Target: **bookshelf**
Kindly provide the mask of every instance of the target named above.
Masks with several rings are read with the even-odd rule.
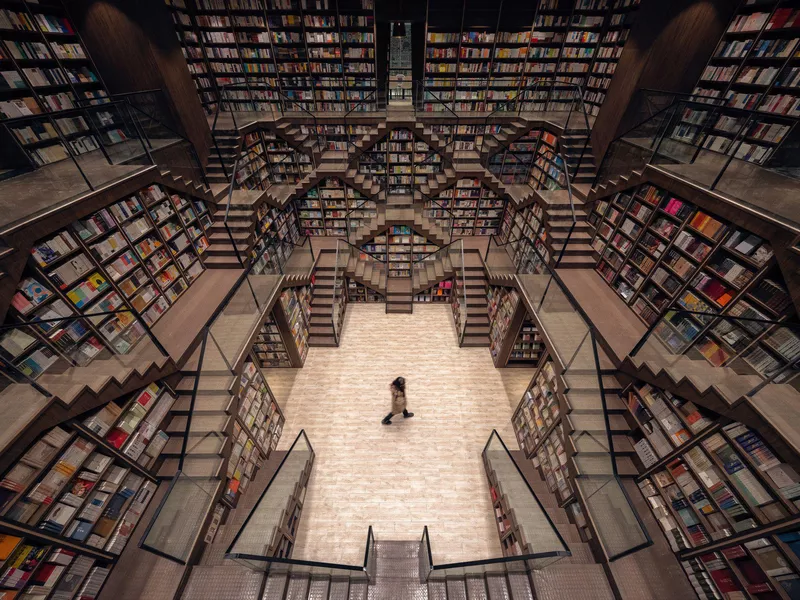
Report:
[[[692,108],[685,111],[671,136],[677,140],[692,140],[704,130],[703,147],[726,154],[734,153],[737,158],[759,164],[765,163],[780,145],[794,125],[795,120],[778,118],[782,116],[797,117],[800,110],[800,84],[794,59],[800,39],[800,21],[795,3],[781,0],[767,0],[756,2],[742,2],[699,79],[693,93],[702,97],[724,101],[725,106],[735,109],[754,109],[759,113],[744,132],[741,146],[735,140],[746,119],[735,111]]]
[[[800,506],[800,478],[759,433],[740,423],[720,417],[668,392],[640,382],[634,382],[621,395],[628,409],[626,416],[630,423],[641,475],[637,482],[673,551],[679,553],[722,541],[741,532],[753,532],[796,515]],[[682,564],[701,598],[718,598],[720,594],[745,591],[754,597],[789,597],[800,581],[798,576],[797,533],[770,534],[708,553]]]
[[[512,418],[515,433],[520,447],[528,459],[533,459],[542,442],[557,425],[560,421],[560,406],[557,394],[557,377],[552,360],[548,358],[542,364],[525,393]]]
[[[791,300],[769,244],[756,235],[653,185],[643,184],[596,204],[590,217],[596,228],[592,246],[599,256],[596,270],[644,322],[651,325],[664,316],[653,332],[667,347],[683,352],[687,350],[717,367],[727,365],[740,357],[752,373],[762,375],[793,360],[800,345],[800,339],[789,330],[754,322],[727,322],[712,318],[717,315],[780,321],[796,320]],[[712,315],[682,315],[666,311],[672,305]]]
[[[551,493],[555,494],[561,504],[573,498],[575,493],[567,463],[567,454],[565,448],[563,427],[552,427],[539,445],[536,453],[531,459],[533,464],[540,472]]]
[[[259,364],[262,368],[271,367],[291,367],[292,364],[281,334],[273,317],[269,316],[260,330],[253,348],[254,352]]]
[[[72,547],[44,541],[32,536],[2,534],[0,538],[0,590],[6,597],[49,598],[60,600],[78,597],[93,600],[97,597],[113,565],[106,559],[101,559],[75,551]],[[138,506],[136,510],[144,510]]]
[[[420,260],[427,255],[437,251],[439,247],[420,235],[410,227],[405,225],[391,226],[383,233],[374,237],[361,246],[361,250],[370,255],[380,262],[388,262],[388,269],[389,277],[396,278],[411,277],[411,270],[412,262]]]
[[[311,188],[300,198],[296,200],[300,228],[305,236],[330,236],[347,237],[347,222],[349,221],[351,231],[355,230],[377,214],[375,200],[369,200],[358,191],[336,177],[325,177],[315,186]],[[350,211],[353,213],[347,216]]]
[[[278,443],[285,420],[280,409],[266,384],[266,380],[255,362],[249,359],[244,366],[240,378],[238,395],[238,407],[232,434],[233,441],[228,461],[226,486],[222,496],[223,503],[235,509],[241,495],[245,493],[256,474]]]
[[[148,472],[134,466],[129,455],[120,457],[112,443],[83,432],[79,424],[66,424],[67,428],[55,427],[37,439],[0,480],[0,513],[4,519],[37,530],[51,539],[59,539],[73,547],[92,549],[112,555],[120,554],[129,540],[130,535],[155,491],[155,480]]]
[[[427,199],[425,206],[427,216],[435,220],[437,226],[448,230],[451,225],[451,215],[443,209],[449,209],[452,213],[453,235],[494,235],[498,231],[506,203],[505,199],[497,196],[497,194],[481,183],[480,179],[464,178],[457,181],[453,187],[439,193],[435,199],[438,205]]]
[[[508,359],[507,366],[536,366],[544,352],[544,347],[541,338],[535,325],[531,319],[526,315]]]
[[[61,360],[69,364],[86,365],[102,353],[127,353],[147,334],[138,316],[150,327],[172,306],[205,269],[201,256],[208,245],[206,227],[210,227],[210,216],[204,202],[167,191],[156,184],[140,189],[136,194],[77,220],[65,228],[34,243],[29,260],[12,301],[11,317],[22,328],[6,333],[0,341],[0,349],[13,364],[34,379]],[[30,326],[31,321],[76,317],[85,317],[65,324],[56,321]],[[94,317],[90,315],[124,309],[130,312]]]
[[[240,84],[235,90],[225,90],[226,110],[269,111],[283,106],[286,110],[348,111],[375,90],[377,83],[374,4],[371,0],[334,0],[286,2],[282,0],[256,0],[248,3],[235,0],[165,0],[172,11],[175,29],[204,107],[210,114],[214,112],[223,86],[233,83]],[[369,110],[371,101],[361,106],[356,110]]]
[[[504,106],[506,101],[516,98],[522,89],[539,80],[540,89],[525,96],[521,109],[526,111],[565,110],[574,97],[574,90],[567,83],[581,86],[589,112],[594,115],[598,113],[630,29],[638,0],[577,0],[573,2],[553,2],[542,0],[530,6],[504,5],[480,10],[465,3],[460,14],[429,3],[425,39],[423,79],[425,91],[435,95],[457,112],[482,111],[490,112]],[[423,109],[430,112],[448,110],[429,95],[424,100]]]
[[[532,265],[537,272],[542,272],[544,268],[543,264],[550,261],[550,253],[546,243],[547,235],[543,225],[543,211],[539,203],[534,203],[519,211],[509,204],[506,208],[500,228],[500,234],[515,265],[521,266],[526,263]],[[527,242],[533,240],[533,245]]]
[[[104,102],[107,92],[94,64],[86,51],[80,36],[73,26],[65,7],[59,0],[36,2],[29,0],[19,0],[12,2],[5,2],[0,7],[0,113],[1,120],[40,114],[57,116],[59,112],[83,105],[95,105]],[[30,133],[41,143],[37,152],[43,159],[57,152],[58,140],[42,143],[54,134],[51,126],[44,125],[49,121],[44,119],[31,126]],[[79,147],[81,137],[93,138],[92,134],[79,137],[80,133],[88,133],[89,126],[84,121],[74,133],[75,147]],[[11,130],[20,140],[24,127]],[[63,126],[68,127],[74,119],[66,118]]]
[[[519,295],[515,289],[496,286],[488,286],[487,293],[487,302],[488,318],[490,325],[489,337],[490,341],[490,351],[496,367],[503,366],[502,352],[517,306],[520,301]]]
[[[386,302],[385,296],[363,285],[352,279],[347,278],[347,302]]]
[[[414,295],[413,301],[423,303],[447,303],[452,301],[451,294],[453,286],[453,279],[448,279],[437,284]]]
[[[427,184],[429,178],[443,171],[442,157],[430,148],[428,144],[416,137],[411,130],[404,128],[395,128],[361,155],[358,164],[358,172],[365,175],[371,175],[381,187],[386,187],[389,194],[411,195],[416,187]]]
[[[149,473],[154,472],[154,466],[169,438],[164,429],[169,412],[176,400],[174,392],[166,385],[153,383],[134,394],[117,398],[83,420],[77,427],[82,431],[92,435],[117,452]]]

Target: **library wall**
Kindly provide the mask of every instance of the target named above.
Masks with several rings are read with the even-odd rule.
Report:
[[[136,91],[162,89],[167,100],[165,107],[174,120],[167,124],[182,133],[193,143],[203,164],[207,159],[211,143],[210,130],[180,46],[171,25],[169,10],[162,0],[138,0],[132,3],[121,0],[67,0],[66,4],[72,18],[111,93],[115,94]]]
[[[606,100],[598,113],[591,137],[593,150],[599,162],[613,139],[637,124],[635,110],[626,111],[635,105],[637,90],[642,88],[690,93],[739,3],[738,0],[679,0],[668,2],[643,2],[638,11],[618,64],[619,76],[613,78],[607,91]]]

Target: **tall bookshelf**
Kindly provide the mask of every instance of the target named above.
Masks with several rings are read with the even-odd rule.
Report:
[[[747,542],[731,545],[682,563],[700,598],[718,598],[738,591],[754,597],[791,597],[800,582],[797,532],[757,537],[758,530],[797,515],[800,504],[800,479],[793,467],[780,456],[758,432],[740,423],[718,416],[668,392],[640,382],[634,382],[621,395],[628,409],[626,416],[630,424],[640,473],[637,482],[673,551],[697,550],[744,532],[754,532]],[[798,464],[794,455],[789,462]]]
[[[497,233],[501,222],[503,211],[507,203],[505,199],[500,197],[486,186],[478,179],[464,178],[457,181],[454,186],[439,193],[435,198],[435,202],[427,199],[425,204],[427,216],[433,219],[440,228],[450,229],[452,219],[453,236],[478,235],[493,235]]]
[[[228,461],[226,486],[221,499],[231,507],[235,507],[239,499],[246,491],[258,471],[277,445],[285,420],[281,410],[268,388],[264,375],[253,360],[248,360],[243,367],[238,388],[238,408],[232,434],[233,443]]]
[[[524,264],[531,265],[538,273],[545,270],[544,264],[550,261],[550,253],[546,244],[547,234],[543,225],[543,211],[539,203],[534,203],[519,211],[509,204],[504,212],[500,230],[500,235],[515,265],[520,266]],[[529,244],[529,240],[533,240],[533,244]]]
[[[628,34],[638,0],[577,0],[573,1],[541,0],[533,5],[506,4],[480,10],[465,2],[459,15],[451,6],[444,7],[429,1],[425,41],[424,87],[431,95],[424,97],[423,109],[427,111],[447,111],[445,107],[430,96],[435,95],[456,112],[485,111],[490,112],[506,105],[507,101],[516,98],[520,91],[538,80],[540,89],[525,96],[521,110],[566,110],[575,97],[575,89],[566,83],[582,87],[589,112],[594,115],[598,113]]]
[[[452,300],[453,279],[449,279],[440,282],[434,286],[421,291],[413,296],[413,302],[428,303],[450,303]]]
[[[596,270],[644,322],[653,325],[673,305],[710,316],[668,313],[654,329],[654,335],[668,347],[683,352],[687,350],[716,366],[723,366],[741,358],[755,374],[763,375],[796,359],[800,338],[788,330],[758,322],[726,322],[714,319],[714,315],[781,321],[797,321],[793,305],[770,245],[758,236],[651,184],[643,184],[595,204],[591,218],[597,227],[592,246],[599,255]]]
[[[509,150],[503,149],[489,158],[489,170],[504,182],[508,184],[519,183],[526,183],[537,189],[563,189],[566,185],[566,176],[564,164],[558,153],[558,137],[547,130],[533,129],[507,146]]]
[[[347,301],[350,302],[371,303],[376,302],[386,302],[385,296],[363,285],[352,279],[347,278]]]
[[[692,108],[685,111],[671,136],[678,140],[692,140],[703,131],[702,146],[708,149],[728,154],[735,152],[737,158],[761,164],[767,161],[793,128],[800,113],[800,81],[794,60],[800,39],[800,18],[796,3],[788,0],[742,1],[704,70],[693,92],[698,96],[724,101],[724,105],[736,109],[752,109],[759,113],[740,137],[739,132],[744,125],[746,117],[734,111]],[[715,111],[715,121],[710,121],[711,111]],[[795,119],[779,119],[779,115]],[[741,137],[741,146],[736,140]]]
[[[165,0],[173,14],[173,22],[204,107],[210,113],[214,112],[223,87],[230,84],[239,84],[235,90],[225,90],[225,97],[229,104],[224,109],[266,111],[283,106],[287,110],[347,111],[351,109],[366,110],[373,104],[371,100],[356,108],[377,86],[374,4],[371,0],[302,0],[289,2],[282,0],[256,0],[248,3],[235,0]]]
[[[147,333],[137,318],[139,314],[146,325],[153,326],[204,271],[202,255],[208,244],[206,229],[211,223],[205,202],[165,190],[158,185],[150,185],[127,198],[77,220],[67,227],[34,243],[28,264],[12,301],[11,317],[21,328],[6,333],[0,340],[0,350],[13,365],[34,379],[61,360],[69,364],[86,365],[102,353],[128,353]],[[33,321],[83,316],[87,318],[64,323],[57,321],[25,326]],[[111,315],[90,316],[117,310],[129,311]]]

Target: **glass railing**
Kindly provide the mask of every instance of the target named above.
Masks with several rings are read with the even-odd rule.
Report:
[[[419,570],[422,581],[443,580],[450,576],[481,575],[493,573],[523,573],[533,570],[541,570],[572,554],[569,548],[519,468],[499,434],[493,430],[482,453],[493,500],[492,517],[496,518],[495,505],[514,522],[506,540],[515,539],[515,544],[508,544],[507,549],[497,556],[456,563],[436,564],[431,542],[431,533],[428,527],[424,527],[419,550]]]
[[[630,354],[630,359],[637,367],[646,366],[654,373],[664,370],[677,382],[685,378],[703,393],[713,386],[724,398],[727,404],[721,408],[733,407],[746,398],[769,414],[775,407],[774,398],[782,398],[782,402],[790,402],[794,399],[800,400],[800,323],[772,320],[748,303],[736,304],[724,315],[688,310],[675,306],[668,308],[661,317],[654,322]]]
[[[55,114],[41,113],[4,120],[0,127],[0,138],[4,147],[0,167],[4,179],[14,178],[15,201],[4,214],[1,224],[8,225],[32,218],[61,205],[73,198],[125,178],[147,166],[158,165],[160,169],[192,178],[197,185],[205,184],[204,172],[193,146],[186,138],[171,130],[136,106],[136,94],[129,94],[121,99],[114,97],[60,111]]]
[[[331,320],[335,342],[338,346],[340,339],[343,326],[348,294],[346,275],[346,271],[350,257],[350,247],[343,243],[337,242],[335,253],[333,283],[333,299],[331,315]]]
[[[215,503],[226,476],[224,454],[228,438],[228,425],[232,416],[226,411],[238,386],[237,379],[252,344],[251,337],[264,315],[274,303],[280,290],[278,286],[284,276],[271,273],[254,274],[254,264],[242,273],[202,331],[196,373],[186,417],[181,429],[182,443],[175,463],[176,474],[160,506],[154,514],[140,543],[142,548],[185,565],[206,522],[206,516]],[[265,382],[268,395],[273,400],[272,394]]]
[[[594,186],[643,170],[648,165],[655,165],[704,189],[717,191],[733,197],[754,209],[793,226],[800,224],[793,202],[788,199],[800,189],[800,156],[795,150],[800,139],[800,130],[793,126],[795,119],[778,114],[721,105],[719,100],[692,97],[677,99],[614,140],[609,146],[601,162]],[[781,190],[772,194],[764,190]]]
[[[519,274],[517,278],[522,292],[550,341],[554,362],[563,368],[560,374],[566,385],[566,393],[574,389],[582,398],[581,408],[566,415],[566,429],[569,433],[568,445],[572,446],[571,458],[576,470],[575,482],[580,497],[606,556],[611,561],[651,545],[652,541],[631,502],[618,476],[617,459],[613,442],[613,431],[610,423],[595,332],[575,301],[555,273],[548,268],[542,274]]]

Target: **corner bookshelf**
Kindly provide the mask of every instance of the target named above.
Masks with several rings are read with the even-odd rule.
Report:
[[[800,39],[800,17],[795,3],[781,0],[742,1],[693,91],[696,96],[725,101],[723,105],[735,109],[755,109],[759,113],[744,134],[741,146],[735,141],[745,120],[735,111],[720,110],[716,121],[707,128],[702,143],[703,147],[727,154],[735,151],[737,158],[759,164],[765,163],[774,153],[796,122],[800,105],[800,85],[794,60]],[[674,139],[692,139],[698,134],[712,107],[707,110],[687,109],[672,134]],[[782,115],[796,119],[779,119]]]
[[[678,554],[720,542],[744,532],[754,532],[796,516],[800,507],[800,478],[791,465],[783,461],[759,433],[740,423],[718,416],[668,392],[640,382],[634,382],[621,395],[628,409],[626,416],[631,426],[641,475],[638,484],[673,551]],[[702,598],[718,598],[720,594],[745,591],[755,597],[791,597],[792,590],[800,584],[797,533],[768,534],[761,537],[750,536],[747,542],[728,546],[682,563],[690,580]],[[797,456],[789,461],[797,465]]]
[[[127,354],[146,334],[138,316],[149,326],[153,325],[205,270],[201,257],[208,244],[206,229],[211,224],[208,209],[202,201],[167,192],[156,184],[141,189],[136,194],[77,220],[67,227],[34,243],[29,261],[12,301],[12,318],[22,327],[6,334],[0,341],[0,349],[14,365],[34,379],[62,358],[69,364],[86,365],[102,352]],[[88,316],[62,326],[58,321],[25,326],[33,321],[82,316]],[[93,313],[111,312],[124,309],[131,312],[91,317]]]
[[[762,376],[794,359],[800,343],[798,336],[776,325],[747,322],[727,322],[714,319],[714,315],[781,321],[797,320],[790,297],[769,243],[758,236],[653,185],[644,184],[596,204],[590,219],[597,227],[591,246],[599,255],[596,270],[646,324],[652,325],[666,314],[653,333],[668,347],[682,352],[688,349],[719,368],[741,358],[754,373]],[[673,305],[710,315],[683,315],[665,311]]]
[[[440,282],[437,284],[414,295],[413,302],[428,303],[448,303],[452,301],[451,297],[453,285],[453,279],[449,279]]]
[[[214,112],[223,86],[233,83],[241,84],[241,88],[226,91],[227,110],[268,111],[282,106],[287,110],[348,111],[377,88],[374,9],[373,0],[334,0],[287,2],[280,0],[260,0],[244,3],[233,0],[165,0],[173,13],[173,22],[204,107],[210,113]]]
[[[313,294],[313,284],[294,288],[287,288],[283,290],[276,305],[260,330],[254,346],[254,353],[260,367],[302,367],[308,351],[308,340],[310,328],[311,303]]]
[[[347,278],[347,301],[352,302],[367,303],[382,302],[386,301],[385,296],[363,285],[352,279]]]

